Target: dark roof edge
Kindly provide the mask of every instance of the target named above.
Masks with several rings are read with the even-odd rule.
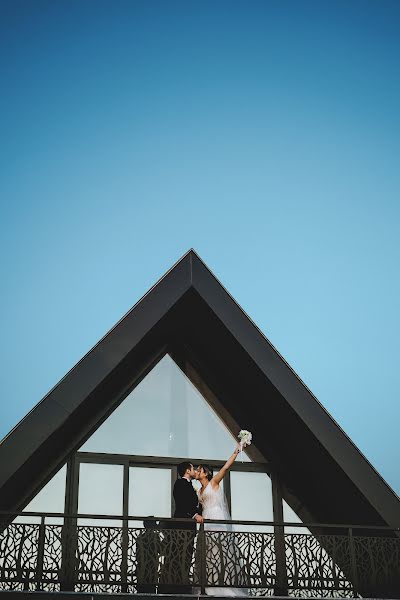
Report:
[[[193,251],[192,269],[193,267],[192,283],[194,288],[236,338],[249,355],[285,398],[307,426],[341,468],[351,479],[376,510],[382,514],[382,495],[388,500],[396,514],[396,524],[393,523],[394,512],[389,511],[388,522],[391,526],[400,527],[400,499],[395,492],[358,448],[267,338],[197,254]],[[314,402],[310,404],[310,396]]]
[[[101,339],[29,412],[5,437],[0,443],[0,457],[3,451],[7,453],[8,460],[2,462],[0,470],[0,489],[6,480],[22,466],[29,456],[39,448],[41,444],[63,424],[82,401],[97,387],[128,353],[186,292],[191,286],[192,272],[190,250],[154,284],[150,289]],[[73,387],[77,377],[82,385]],[[14,447],[19,452],[11,452]]]

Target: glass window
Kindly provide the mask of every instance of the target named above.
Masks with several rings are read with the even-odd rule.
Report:
[[[129,494],[128,511],[129,515],[142,516],[171,517],[171,470],[168,468],[157,468],[131,467],[129,470]],[[142,526],[142,522],[131,522],[130,525],[136,524],[138,526]]]
[[[63,513],[65,504],[65,493],[66,471],[66,466],[63,466],[58,472],[42,489],[31,501],[25,508],[24,511],[41,512],[56,512]],[[19,522],[40,523],[40,517],[18,517],[14,522]],[[59,518],[46,518],[46,524],[63,524],[63,519]]]
[[[100,464],[80,463],[79,484],[78,509],[79,513],[111,515],[122,515],[123,511],[123,465]],[[121,526],[121,521],[115,520],[85,519],[79,519],[79,525],[100,525]]]
[[[283,518],[284,522],[302,523],[302,521],[289,505],[283,499]],[[307,534],[311,532],[305,527],[292,527],[288,526],[290,527],[285,527],[285,533],[295,533],[302,534],[306,533]]]
[[[87,441],[81,448],[82,451],[152,456],[178,457],[205,460],[210,459],[225,460],[232,454],[236,441],[224,424],[205,399],[170,357],[166,355]],[[250,460],[244,451],[243,456],[244,461]]]
[[[231,489],[231,497],[232,519],[242,520],[263,521],[273,521],[273,515],[272,492],[271,481],[268,475],[264,473],[232,471],[230,475]],[[273,527],[257,527],[253,526],[235,525],[236,530],[248,531],[246,530],[268,532],[273,531]]]

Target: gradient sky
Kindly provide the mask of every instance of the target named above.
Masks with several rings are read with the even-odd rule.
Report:
[[[400,492],[399,450],[400,388],[399,350],[400,320],[399,246],[400,132],[400,2],[383,0],[311,2],[298,0],[128,1],[0,0],[0,188],[1,314],[0,437],[6,434],[184,252],[194,248],[392,487]]]

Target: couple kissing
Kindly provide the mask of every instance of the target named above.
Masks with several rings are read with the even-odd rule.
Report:
[[[191,588],[189,582],[197,523],[202,523],[206,520],[221,521],[230,520],[230,515],[220,483],[236,459],[239,453],[246,445],[241,441],[235,448],[232,454],[218,472],[214,474],[210,466],[202,463],[196,467],[190,462],[182,462],[178,466],[179,479],[174,483],[173,495],[175,503],[174,518],[188,520],[171,523],[171,528],[188,531],[187,542],[176,549],[175,560],[179,554],[182,577],[180,582],[189,584],[185,589],[179,588],[181,593],[190,593]],[[211,583],[224,585],[226,581],[221,581],[221,545],[217,548],[207,551],[207,571],[214,581]],[[247,595],[245,589],[229,587],[206,588],[206,593],[228,596],[240,596]],[[229,523],[204,523],[204,529],[215,532],[225,532],[232,531],[232,527]],[[237,575],[236,580],[239,584],[244,584],[240,557],[236,559],[232,569]],[[225,548],[225,556],[235,556],[234,548]],[[194,487],[192,481],[196,480],[202,485],[197,493]],[[228,539],[224,541],[231,546],[233,542]]]

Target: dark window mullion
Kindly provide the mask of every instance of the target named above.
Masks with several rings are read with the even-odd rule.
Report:
[[[127,574],[128,552],[128,521],[123,519],[122,528],[122,553],[121,576],[122,583],[121,588],[122,593],[127,593]],[[126,459],[123,466],[123,516],[127,518],[129,510],[129,460]]]
[[[229,514],[232,516],[231,492],[231,485],[230,472],[228,471],[225,476],[223,481],[224,483],[224,492],[228,506]]]
[[[172,466],[171,469],[171,517],[173,516],[175,509],[175,503],[173,495],[173,491],[174,485],[178,477],[177,468],[177,466]]]
[[[124,467],[123,474],[123,517],[127,517],[129,513],[129,461],[127,458],[123,466]]]

